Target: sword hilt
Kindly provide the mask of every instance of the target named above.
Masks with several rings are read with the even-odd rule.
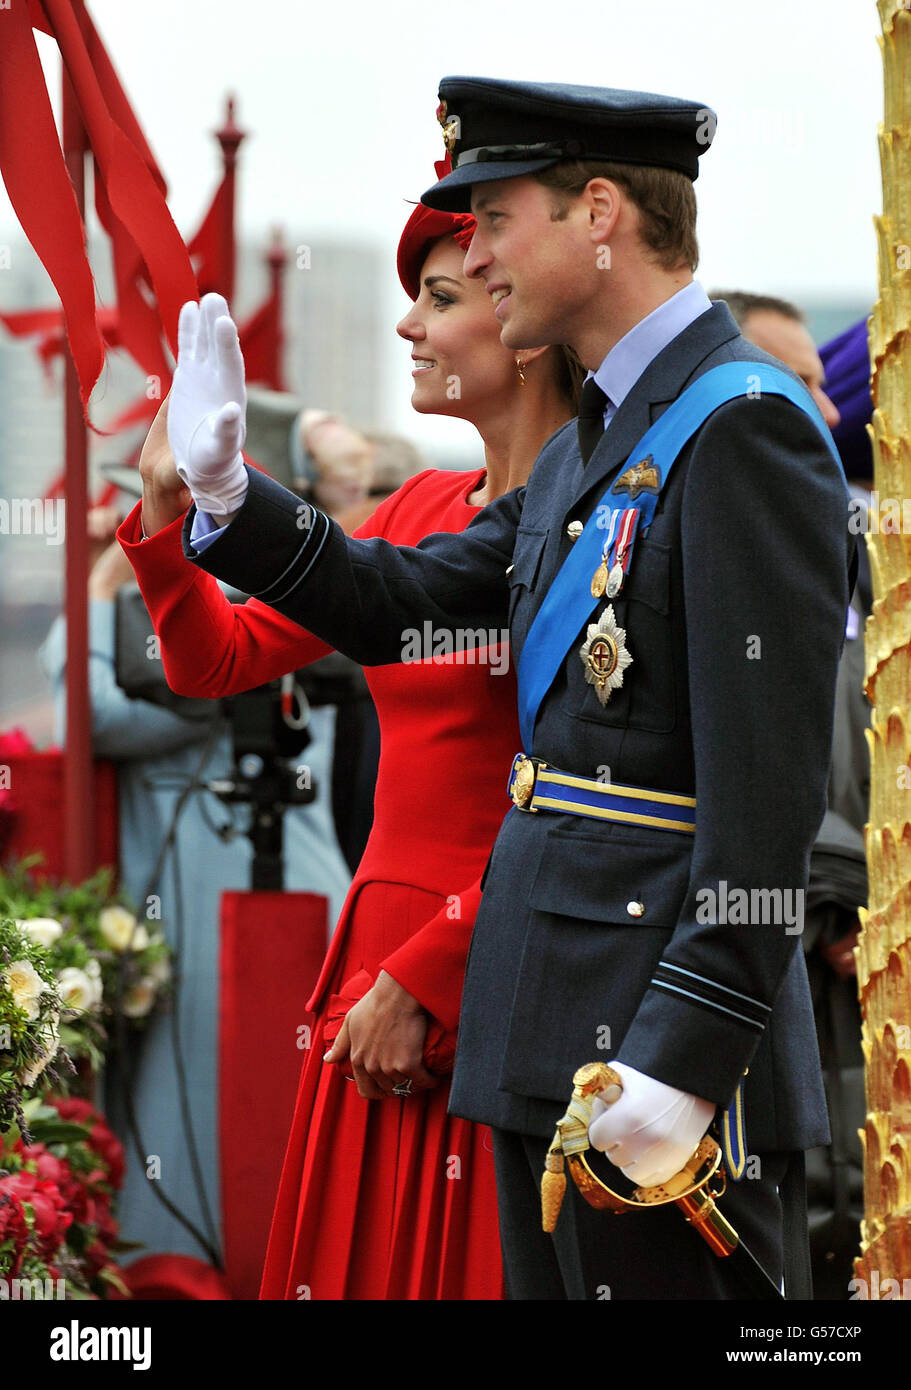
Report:
[[[609,1104],[619,1099],[623,1089],[622,1077],[604,1062],[583,1065],[574,1075],[574,1090],[567,1112],[559,1122],[545,1162],[545,1172],[542,1182],[542,1217],[544,1230],[553,1232],[565,1191],[564,1161],[568,1166],[576,1184],[588,1204],[619,1214],[645,1207],[681,1203],[701,1190],[705,1190],[706,1200],[692,1204],[686,1215],[712,1246],[725,1239],[721,1234],[723,1218],[717,1223],[710,1219],[715,1199],[724,1192],[724,1175],[721,1169],[722,1188],[709,1196],[707,1184],[720,1169],[721,1155],[719,1147],[710,1136],[705,1135],[679,1172],[662,1184],[636,1188],[630,1198],[615,1192],[589,1166],[585,1154],[590,1147],[588,1132],[595,1097]]]

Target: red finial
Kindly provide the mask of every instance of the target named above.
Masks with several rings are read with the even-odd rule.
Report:
[[[282,229],[276,226],[272,230],[272,238],[266,259],[271,270],[276,271],[281,270],[287,262],[288,254],[284,242]]]
[[[226,168],[233,167],[236,158],[237,150],[246,133],[235,124],[236,97],[232,94],[228,94],[226,102],[226,113],[225,122],[221,128],[215,132],[221,146]]]

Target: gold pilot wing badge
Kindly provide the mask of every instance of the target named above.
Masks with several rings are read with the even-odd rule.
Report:
[[[660,469],[654,464],[652,454],[643,459],[624,471],[615,482],[612,489],[614,493],[628,492],[630,499],[634,500],[642,491],[657,494],[661,491]]]
[[[623,685],[623,673],[633,660],[626,646],[626,631],[618,626],[612,605],[608,605],[601,614],[597,623],[588,624],[587,639],[580,649],[579,655],[585,667],[585,680],[594,687],[596,695],[603,708],[614,691]]]

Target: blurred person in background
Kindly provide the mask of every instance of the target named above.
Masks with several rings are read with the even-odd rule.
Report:
[[[368,670],[383,736],[373,829],[310,1007],[319,1010],[312,1047],[304,1064],[266,1260],[261,1297],[329,1299],[499,1299],[503,1291],[490,1131],[447,1113],[448,1090],[469,938],[480,897],[480,877],[508,803],[501,773],[517,747],[516,683],[503,633],[491,633],[489,648],[422,659]],[[397,254],[400,278],[413,303],[397,330],[412,347],[415,410],[469,419],[484,441],[486,466],[470,473],[423,471],[383,502],[356,533],[414,546],[433,531],[462,531],[486,503],[525,482],[543,441],[575,414],[580,375],[562,349],[506,350],[484,285],[461,274],[464,255],[475,224],[471,216],[444,214],[419,206],[405,228]],[[227,605],[209,576],[184,559],[180,534],[191,494],[181,485],[164,433],[164,407],[144,449],[144,500],[118,532],[150,603],[171,683],[188,693],[225,695],[325,653],[325,645],[255,598],[242,609]],[[227,310],[209,295],[199,311],[211,319]]]
[[[132,1041],[125,1071],[115,1058],[105,1076],[105,1110],[127,1150],[127,1172],[118,1203],[122,1238],[145,1246],[126,1260],[157,1252],[203,1257],[207,1253],[189,1230],[159,1201],[145,1172],[145,1153],[160,1159],[160,1187],[217,1251],[221,1246],[217,1106],[219,978],[219,901],[222,891],[250,888],[251,846],[232,813],[200,783],[228,777],[234,767],[231,722],[219,702],[173,699],[167,705],[130,697],[118,683],[116,639],[118,597],[139,600],[132,569],[114,535],[123,513],[114,508],[95,508],[87,514],[93,549],[89,579],[89,687],[94,755],[117,763],[119,822],[119,883],[142,921],[150,892],[159,898],[161,925],[174,953],[177,1019],[159,1011]],[[331,926],[343,902],[351,879],[335,837],[329,793],[335,710],[327,706],[310,709],[307,761],[319,791],[313,803],[289,808],[285,818],[286,888],[326,895]],[[54,693],[57,741],[64,746],[66,723],[66,623],[59,616],[38,654]],[[140,1159],[130,1136],[124,1082],[128,1083],[144,1153]],[[184,1125],[175,1037],[178,1032],[192,1134]],[[129,635],[144,660],[151,619]],[[173,844],[155,874],[161,852],[173,828]],[[194,787],[174,823],[179,800],[191,783]],[[235,824],[229,839],[216,832],[230,820]]]
[[[373,513],[377,506],[426,466],[417,448],[403,436],[355,428],[339,415],[311,407],[301,408],[299,397],[254,386],[248,390],[247,450],[279,480],[286,479],[295,492],[329,512],[347,534],[353,534]],[[380,735],[376,712],[362,668],[337,653],[331,658],[348,676],[343,698],[338,703],[332,783],[332,804],[339,845],[353,874],[365,851],[373,820],[373,803],[379,761]]]
[[[333,766],[333,805],[339,842],[353,873],[364,854],[373,821],[373,806],[380,752],[380,730],[377,715],[362,668],[357,667],[361,674],[359,698],[346,701],[338,707],[335,760]],[[355,534],[381,503],[427,466],[416,446],[402,436],[367,430],[361,433],[371,452],[371,476],[368,496],[347,506],[334,516],[347,534]],[[316,451],[317,466],[320,461],[320,440],[324,431],[311,441]],[[319,506],[318,491],[314,490],[313,499]]]
[[[374,469],[374,449],[364,435],[335,414],[320,409],[308,408],[301,412],[291,436],[291,455],[296,491],[302,496],[317,503],[336,519],[350,508],[363,504],[370,492]]]
[[[866,904],[868,892],[863,830],[868,814],[870,775],[866,735],[871,709],[864,693],[863,624],[869,613],[869,563],[864,544],[860,544],[858,580],[847,615],[845,643],[837,677],[832,759],[825,815],[811,854],[803,943],[811,988],[832,1134],[831,1145],[807,1152],[807,1195],[814,1296],[823,1300],[847,1300],[863,1212],[863,1158],[859,1133],[865,1118],[864,1075],[854,950],[860,929],[857,906]],[[784,299],[741,292],[712,291],[711,298],[725,300],[745,336],[802,377],[846,457],[838,436],[840,411],[828,393],[825,368],[799,308]],[[852,493],[858,496],[858,480],[848,475]],[[869,441],[863,433],[868,468],[871,462]]]

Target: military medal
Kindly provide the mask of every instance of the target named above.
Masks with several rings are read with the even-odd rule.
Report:
[[[603,708],[614,691],[623,685],[623,673],[633,660],[626,647],[626,631],[618,626],[612,605],[608,605],[597,622],[588,625],[587,638],[581,647],[579,655],[586,669],[585,676],[586,682],[594,686],[596,695]]]
[[[607,524],[607,535],[602,548],[601,561],[592,578],[590,591],[593,598],[598,599],[602,597],[607,589],[609,577],[609,560],[621,513],[620,509],[615,508],[611,511]]]
[[[631,557],[639,516],[639,508],[616,509],[611,511],[608,523],[608,534],[603,546],[601,562],[591,578],[591,593],[593,598],[602,598],[605,594],[611,600],[617,597],[622,588]]]

